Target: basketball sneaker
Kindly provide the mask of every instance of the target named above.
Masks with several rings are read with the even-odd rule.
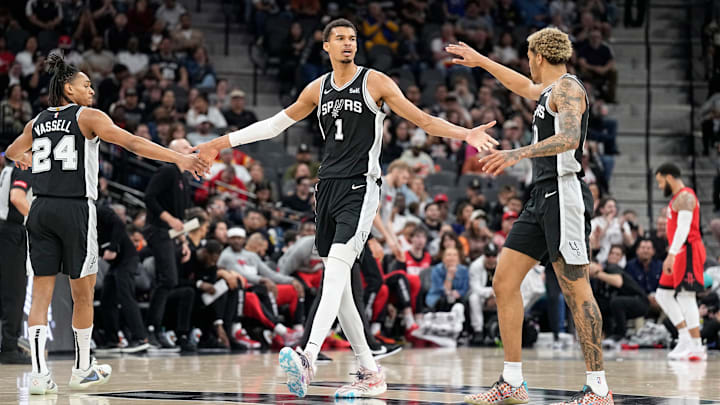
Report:
[[[357,398],[378,396],[386,392],[387,388],[384,372],[380,366],[378,366],[378,371],[373,371],[360,366],[359,370],[355,373],[355,380],[351,384],[343,386],[335,392],[335,398]]]
[[[690,361],[706,361],[708,356],[707,354],[707,350],[705,346],[695,346],[688,350],[687,355],[687,359]]]
[[[551,405],[614,405],[613,395],[610,390],[606,396],[600,396],[594,393],[589,386],[585,385],[581,391],[575,394],[571,397],[570,401],[566,402],[560,402]]]
[[[689,352],[692,346],[692,342],[683,339],[679,339],[677,344],[673,350],[669,352],[667,356],[669,360],[687,360]]]
[[[84,370],[77,369],[73,367],[71,377],[69,383],[70,388],[81,390],[97,385],[105,384],[110,378],[112,371],[112,367],[109,365],[99,365],[96,359],[92,358],[90,367],[88,369]]]
[[[306,354],[299,348],[295,350],[289,347],[284,347],[279,354],[279,365],[287,375],[287,385],[290,392],[299,397],[304,397],[307,393],[309,383],[313,378],[315,373],[315,369]]]
[[[250,338],[245,329],[241,328],[237,328],[233,334],[233,337],[236,344],[243,347],[247,349],[261,349],[261,343]]]
[[[466,403],[478,405],[491,405],[500,404],[504,405],[517,404],[525,404],[529,402],[529,396],[526,382],[524,382],[518,387],[514,387],[504,381],[502,374],[498,381],[494,383],[492,387],[487,392],[466,396],[464,400]]]
[[[33,372],[30,374],[29,391],[30,395],[37,395],[56,394],[58,391],[58,387],[52,379],[50,372],[43,374],[45,375]]]

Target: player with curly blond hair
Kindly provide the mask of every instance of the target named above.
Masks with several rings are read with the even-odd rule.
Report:
[[[579,405],[610,405],[614,402],[603,371],[602,334],[602,319],[589,282],[589,246],[590,224],[593,202],[588,186],[581,180],[581,161],[590,108],[585,88],[579,78],[567,73],[566,64],[571,58],[573,50],[567,34],[555,28],[545,28],[528,36],[528,51],[531,79],[489,59],[463,43],[448,46],[445,50],[457,56],[452,62],[470,67],[482,67],[514,93],[538,102],[533,119],[533,139],[531,145],[511,150],[494,150],[480,160],[483,171],[496,176],[525,157],[531,159],[533,167],[533,186],[531,196],[509,234],[500,255],[493,282],[505,359],[503,374],[489,391],[466,397],[466,402],[476,404],[520,404],[529,402],[527,386],[522,377],[521,356],[523,309],[520,286],[527,273],[539,262],[551,261],[567,302],[572,312],[587,368],[585,387],[566,404]]]

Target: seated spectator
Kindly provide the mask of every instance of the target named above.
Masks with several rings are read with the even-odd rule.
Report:
[[[442,262],[432,267],[431,284],[430,290],[427,295],[425,302],[430,311],[437,312],[445,312],[450,311],[455,304],[461,302],[469,291],[469,277],[468,268],[460,263],[460,255],[457,249],[453,248],[445,249],[442,259]]]
[[[245,166],[237,163],[234,156],[234,150],[231,148],[221,150],[217,160],[212,165],[208,177],[211,178],[224,169],[229,166],[234,168],[236,176],[246,185],[250,183],[252,179],[250,174]]]
[[[406,162],[414,170],[415,174],[422,178],[435,172],[434,161],[424,149],[427,137],[424,133],[416,132],[411,138],[410,143],[412,148],[402,153],[400,160]]]
[[[2,118],[0,124],[4,131],[8,131],[17,134],[21,133],[26,124],[32,117],[33,110],[30,104],[26,99],[20,84],[14,84],[7,89],[7,98],[0,101],[0,118]]]
[[[710,150],[717,142],[720,152],[720,93],[716,93],[703,103],[700,112],[702,119],[701,123],[703,144],[703,155],[708,156]]]
[[[127,49],[120,51],[117,55],[117,61],[122,64],[128,67],[130,74],[134,76],[143,76],[148,69],[149,65],[149,59],[148,55],[139,51],[139,41],[138,37],[134,36],[129,38],[127,45]]]
[[[304,290],[302,284],[293,278],[273,270],[263,262],[260,255],[264,255],[267,248],[267,242],[263,236],[257,233],[252,234],[245,245],[246,231],[241,228],[233,228],[228,231],[229,246],[221,253],[218,266],[242,275],[251,287],[247,287],[244,315],[256,319],[283,339],[286,345],[293,346],[302,335],[302,331],[290,329],[278,321],[273,308],[273,296],[276,306],[289,305],[290,319],[300,330],[304,319]]]
[[[320,163],[312,158],[310,148],[307,144],[303,143],[298,146],[296,157],[296,163],[289,167],[285,172],[283,179],[286,181],[296,179],[298,178],[297,170],[299,165],[305,165],[310,169],[310,173],[306,175],[313,179],[317,178],[317,174],[320,166]]]
[[[493,52],[498,61],[503,65],[514,66],[518,65],[519,61],[519,57],[517,49],[514,43],[514,40],[511,32],[504,32],[501,36],[498,45],[495,46]]]
[[[152,55],[150,62],[151,64],[150,68],[158,81],[167,80],[177,84],[186,89],[189,88],[189,81],[187,69],[183,66],[181,62],[173,53],[171,40],[167,37],[163,37],[158,46],[156,53]],[[165,0],[168,1],[175,1],[173,0]]]
[[[300,213],[308,214],[312,212],[311,196],[312,181],[307,177],[301,177],[296,180],[296,187],[295,191],[291,196],[285,197],[282,201],[282,205],[287,208]]]
[[[480,3],[476,1],[468,1],[465,9],[464,16],[458,19],[455,27],[455,31],[458,36],[462,38],[472,37],[474,33],[481,30],[492,33],[493,29],[493,21],[487,10],[482,11]]]
[[[63,21],[63,11],[59,0],[29,0],[25,5],[25,12],[26,16],[32,25],[35,31],[52,31]]]
[[[453,56],[444,50],[448,45],[457,43],[458,41],[455,35],[455,31],[453,25],[447,21],[446,23],[442,25],[440,36],[433,39],[430,44],[430,48],[432,52],[436,68],[440,69],[444,71],[452,68],[455,66],[452,62]]]
[[[602,35],[599,30],[593,30],[590,34],[588,44],[577,50],[578,60],[580,67],[581,76],[594,85],[595,87],[603,92],[603,99],[609,103],[615,103],[615,97],[617,82],[617,72],[613,53],[610,47],[602,41]]]
[[[369,50],[375,45],[382,45],[387,46],[395,52],[398,46],[398,36],[399,26],[393,21],[388,21],[387,17],[380,4],[381,3],[373,2],[368,5],[368,17],[362,22],[361,29],[361,33],[365,40],[366,49]]]
[[[128,11],[128,28],[130,32],[141,37],[142,37],[150,33],[153,26],[154,18],[152,11],[148,5],[148,0],[136,0],[133,7]]]
[[[650,230],[648,239],[649,238],[653,245],[654,254],[652,258],[660,261],[664,261],[667,255],[668,243],[666,231],[667,219],[666,215],[657,215],[655,227]]]
[[[458,236],[465,232],[466,227],[469,225],[471,215],[474,209],[472,205],[468,202],[462,202],[457,205],[455,212],[456,219],[454,224],[452,224],[453,230]]]
[[[576,5],[574,1],[566,0],[553,0],[550,4],[549,11],[550,17],[564,25],[565,26],[569,26],[575,21],[577,13]],[[557,20],[554,19],[557,17]]]
[[[617,265],[609,265],[604,269],[597,263],[591,263],[589,270],[590,277],[596,284],[600,283],[605,284],[610,291],[610,300],[598,298],[598,303],[604,320],[611,325],[604,329],[610,332],[610,339],[618,342],[625,337],[627,329],[627,320],[645,315],[649,308],[649,300],[646,292],[629,274],[625,272]]]
[[[203,188],[198,188],[195,194],[195,201],[200,203],[206,200],[209,194],[209,193],[225,195],[242,200],[247,200],[248,198],[246,194],[247,189],[244,183],[236,176],[234,168],[231,166],[226,166],[225,169],[216,174],[214,177],[204,183]]]
[[[91,45],[91,49],[83,53],[83,58],[88,65],[92,78],[98,80],[110,74],[115,64],[115,57],[113,53],[104,48],[104,42],[102,37],[97,36],[93,38]]]
[[[35,72],[36,66],[34,62],[35,61],[35,57],[38,52],[38,46],[37,37],[31,36],[26,39],[24,49],[15,56],[15,61],[20,64],[22,72],[22,77],[25,77],[31,75]]]
[[[206,93],[200,93],[194,100],[191,107],[186,114],[186,124],[191,127],[199,126],[201,119],[206,119],[216,128],[227,128],[227,123],[224,117],[218,108],[210,105]]]
[[[202,46],[193,49],[192,57],[187,59],[186,66],[191,86],[199,89],[203,89],[207,90],[215,88],[216,82],[216,74],[214,69],[208,58],[207,49]]]
[[[189,54],[194,50],[204,46],[204,36],[201,30],[192,28],[191,13],[185,12],[180,17],[180,22],[178,27],[172,34],[175,50],[184,53]]]
[[[463,234],[458,238],[464,246],[467,246],[466,250],[468,251],[470,257],[477,257],[484,251],[485,247],[491,240],[493,236],[493,232],[487,227],[486,217],[484,211],[480,210],[477,210],[472,212],[469,225]]]
[[[230,92],[230,108],[223,111],[222,112],[227,123],[229,129],[234,130],[242,129],[258,121],[254,112],[245,108],[246,97],[245,92],[239,89],[235,89]]]
[[[149,43],[142,47],[143,51],[153,52],[151,53],[157,52],[163,39],[170,36],[168,31],[167,31],[165,22],[161,20],[155,20],[152,26],[149,36]]]
[[[662,273],[662,261],[654,257],[655,253],[651,239],[640,239],[637,246],[636,257],[628,261],[625,270],[645,291],[648,294],[651,308],[659,312],[660,308],[657,303],[654,296]]]
[[[506,211],[502,216],[501,229],[495,232],[493,239],[493,243],[501,250],[512,226],[515,222],[519,216],[519,214],[513,211]]]
[[[100,35],[105,28],[112,26],[114,16],[118,13],[113,1],[103,0],[93,0],[88,2],[89,4],[91,13],[94,21],[94,25],[100,30]]]
[[[60,53],[64,55],[64,59],[66,63],[71,64],[76,66],[80,66],[84,64],[84,60],[81,54],[77,51],[76,46],[71,37],[67,35],[63,35],[59,37],[58,42],[57,48],[51,50],[48,54]]]
[[[605,198],[599,204],[598,215],[591,220],[591,225],[592,229],[590,237],[590,243],[592,251],[598,251],[595,255],[596,259],[600,262],[605,262],[608,258],[611,246],[623,244],[623,235],[622,222],[617,216],[617,208],[615,198]],[[624,256],[619,266],[624,267],[625,263]]]
[[[506,29],[513,29],[521,24],[521,14],[512,0],[501,0],[494,10],[493,19],[496,27]]]
[[[441,226],[442,228],[442,223],[440,219],[440,211],[437,203],[432,202],[426,205],[424,210],[424,214],[423,225],[427,228],[428,232],[428,236],[430,241],[434,240],[439,237]]]
[[[127,49],[129,40],[132,34],[128,31],[127,24],[128,23],[127,16],[123,13],[117,13],[114,18],[114,25],[106,30],[104,36],[106,47],[114,53]]]
[[[483,251],[482,255],[473,261],[469,268],[469,280],[470,290],[468,298],[470,310],[470,315],[471,325],[473,332],[471,345],[478,346],[482,344],[484,339],[484,312],[488,310],[496,310],[496,306],[492,284],[493,277],[497,264],[498,248],[493,244],[488,244]]]
[[[141,123],[143,118],[144,104],[139,103],[139,97],[137,92],[135,88],[130,88],[125,91],[124,96],[122,103],[125,109],[125,114],[128,124],[134,127]],[[180,137],[173,137],[173,139],[177,139]]]
[[[173,29],[179,24],[181,16],[187,13],[183,5],[177,3],[176,0],[164,0],[162,5],[158,8],[155,14],[156,19],[162,21],[171,29]]]

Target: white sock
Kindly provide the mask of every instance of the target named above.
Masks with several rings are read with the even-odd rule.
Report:
[[[48,373],[49,371],[46,364],[45,352],[45,348],[47,336],[47,325],[28,326],[28,337],[31,349],[32,367],[33,372],[44,375]]]
[[[274,333],[281,336],[285,336],[287,333],[287,327],[281,324],[276,324],[275,328],[274,329]]]
[[[684,328],[678,328],[678,333],[680,342],[681,341],[686,341],[686,342],[691,340],[691,337],[687,328],[686,327]]]
[[[308,358],[312,366],[313,365],[314,365],[317,359],[319,351],[320,351],[320,346],[309,341],[304,350],[304,352]]]
[[[410,329],[415,323],[414,317],[411,308],[407,308],[404,312],[404,320],[406,329]]]
[[[75,369],[86,370],[90,368],[90,344],[93,326],[92,325],[88,328],[84,329],[78,329],[73,326],[73,330],[75,338],[76,350]]]
[[[510,362],[504,361],[504,369],[502,374],[503,380],[515,388],[521,385],[523,381],[522,370],[522,362]]]
[[[702,346],[702,342],[701,338],[692,338],[693,343],[696,347],[700,348]]]
[[[594,393],[600,396],[607,396],[609,390],[606,379],[605,371],[586,371],[586,385],[590,386]]]

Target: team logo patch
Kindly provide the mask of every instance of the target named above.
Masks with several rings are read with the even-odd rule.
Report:
[[[337,118],[338,117],[343,105],[344,100],[341,99],[337,99],[335,102],[333,109],[331,114],[333,118]]]
[[[581,243],[577,241],[569,241],[568,244],[570,248],[578,258],[582,256]]]

